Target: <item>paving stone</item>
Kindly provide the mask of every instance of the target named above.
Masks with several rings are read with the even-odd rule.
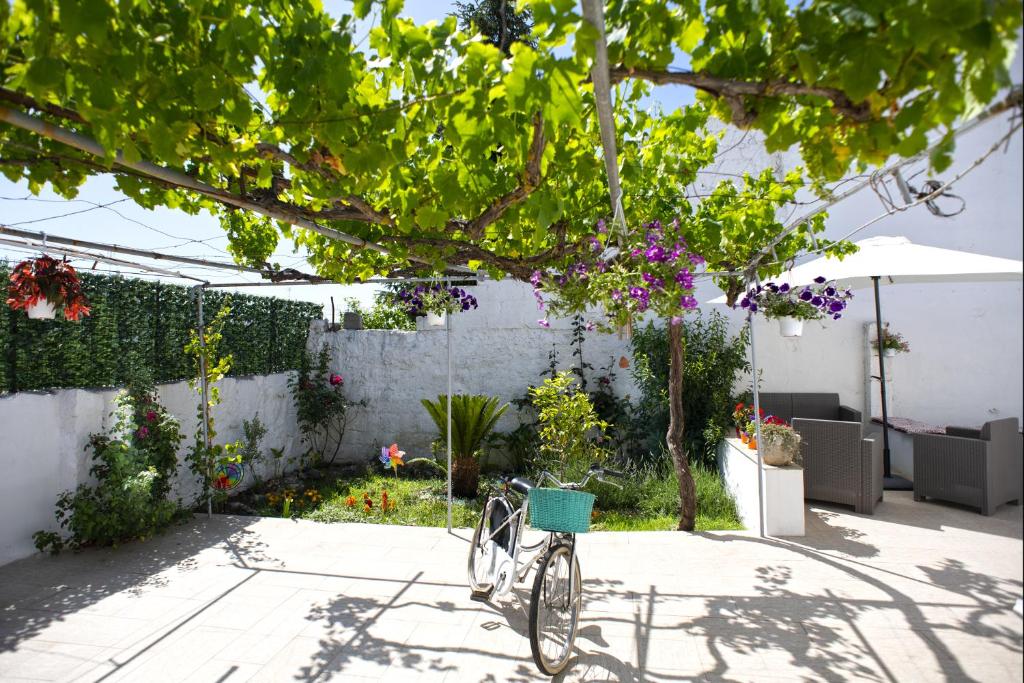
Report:
[[[35,557],[0,567],[0,680],[107,681],[455,681],[459,683],[548,681],[533,664],[527,632],[532,575],[508,598],[493,604],[471,602],[464,576],[469,531],[348,524],[327,525],[295,520],[204,516],[147,543],[56,557]],[[584,578],[584,607],[571,665],[560,681],[866,681],[1021,680],[1023,620],[1010,609],[1022,592],[1021,508],[1008,505],[991,518],[953,507],[913,502],[909,493],[889,492],[874,516],[857,515],[839,506],[807,505],[807,537],[765,540],[749,532],[641,532],[589,534],[578,539]]]

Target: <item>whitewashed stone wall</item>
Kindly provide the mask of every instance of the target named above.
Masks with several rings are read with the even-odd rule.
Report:
[[[376,330],[328,332],[324,321],[313,321],[308,348],[314,352],[327,343],[333,359],[332,370],[344,375],[347,398],[368,401],[367,407],[353,409],[341,452],[347,460],[367,460],[384,445],[396,442],[412,457],[429,455],[430,442],[438,436],[436,428],[420,402],[424,397],[433,399],[447,391],[447,336],[444,328],[411,332]],[[485,282],[471,289],[481,308],[452,316],[452,393],[487,394],[508,401],[525,395],[528,386],[539,384],[549,364],[548,355],[553,347],[557,349],[560,369],[569,369],[576,359],[572,355],[570,321],[552,319],[550,330],[537,325],[539,313],[528,284],[507,281]],[[611,363],[616,376],[615,390],[618,395],[636,395],[630,369],[619,368],[619,361],[624,355],[632,366],[628,341],[613,334],[585,333],[584,359],[594,367],[593,377]],[[498,432],[516,428],[519,418],[513,405],[497,425]]]
[[[35,552],[30,535],[39,529],[57,530],[53,507],[60,493],[88,481],[91,455],[84,450],[90,434],[105,431],[110,427],[116,389],[102,390],[67,389],[50,392],[29,392],[0,396],[0,464],[4,473],[0,478],[0,565]],[[242,421],[258,413],[268,430],[263,446],[284,448],[287,457],[296,457],[302,451],[292,399],[287,386],[288,372],[273,375],[226,379],[220,382],[222,402],[213,412],[220,444],[242,438]],[[198,400],[185,381],[158,386],[161,403],[180,420],[185,436],[179,455],[183,459],[198,425],[196,414]],[[187,502],[194,501],[198,488],[182,461],[173,493]]]

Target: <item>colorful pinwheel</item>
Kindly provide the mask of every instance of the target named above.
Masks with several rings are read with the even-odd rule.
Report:
[[[380,457],[381,462],[386,466],[390,466],[393,470],[397,480],[397,468],[405,464],[403,460],[405,452],[400,450],[395,442],[389,447],[382,447]]]

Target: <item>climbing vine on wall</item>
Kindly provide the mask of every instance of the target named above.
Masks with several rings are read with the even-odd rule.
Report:
[[[140,358],[157,382],[175,381],[192,377],[192,361],[183,350],[196,323],[195,290],[190,287],[115,276],[80,273],[84,292],[92,307],[92,315],[78,322],[29,320],[25,314],[0,304],[0,393],[66,387],[104,387],[124,384],[129,374],[129,358]],[[322,317],[321,305],[269,297],[231,294],[232,311],[224,327],[222,349],[233,357],[230,375],[264,374],[298,368],[310,321]],[[207,311],[217,312],[226,294],[218,291],[205,291],[204,306]],[[0,283],[6,283],[9,273],[9,264],[0,262]]]

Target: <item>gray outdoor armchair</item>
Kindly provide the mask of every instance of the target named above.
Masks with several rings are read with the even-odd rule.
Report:
[[[881,443],[877,439],[864,439],[861,412],[840,404],[838,393],[781,393],[760,393],[760,404],[766,416],[774,415],[790,422],[801,438],[800,450],[804,469],[804,497],[810,499],[852,505],[857,513],[873,514],[876,506],[883,496],[883,464]]]
[[[1016,417],[986,422],[980,430],[960,427],[947,427],[946,434],[915,434],[913,438],[914,499],[919,501],[929,497],[979,508],[982,514],[991,516],[999,505],[1009,503],[1019,504],[1022,493],[1022,463],[1024,459],[1024,446]]]

